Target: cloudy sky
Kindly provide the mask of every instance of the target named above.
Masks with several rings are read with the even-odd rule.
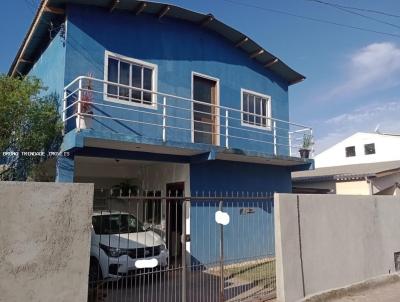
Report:
[[[303,82],[290,87],[291,120],[314,127],[317,153],[357,131],[373,131],[378,125],[381,132],[400,132],[400,0],[395,0],[216,0],[161,0],[204,13],[211,13],[220,20],[243,32],[308,78]],[[0,50],[0,71],[6,73],[30,23],[39,0],[15,0],[3,2],[0,14],[0,33],[2,37],[2,44]]]

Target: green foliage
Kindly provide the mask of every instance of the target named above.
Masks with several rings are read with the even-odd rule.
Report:
[[[302,147],[304,149],[310,150],[313,145],[313,139],[312,135],[308,134],[304,134],[303,138],[303,142]]]
[[[44,89],[40,81],[35,78],[27,77],[22,79],[0,75],[0,152],[7,151],[18,152],[20,155],[13,157],[4,157],[6,169],[0,172],[0,179],[5,180],[26,180],[30,174],[34,172],[35,168],[48,159],[48,151],[58,152],[62,139],[62,124],[58,108],[57,95],[42,96]],[[28,156],[21,156],[22,152],[44,152],[45,156],[36,157]]]

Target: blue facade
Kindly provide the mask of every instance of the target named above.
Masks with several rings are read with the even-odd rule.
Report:
[[[237,49],[229,42],[220,36],[195,24],[171,18],[160,19],[149,15],[132,16],[130,12],[115,12],[111,14],[102,9],[70,5],[68,9],[67,40],[65,82],[69,83],[77,77],[91,73],[96,78],[104,79],[105,50],[125,56],[155,64],[158,66],[157,90],[164,93],[191,98],[191,81],[193,71],[220,79],[220,105],[241,110],[241,88],[272,96],[272,117],[288,121],[288,85],[285,81],[269,71]],[[96,118],[92,128],[99,132],[110,132],[130,136],[132,140],[145,136],[149,138],[161,138],[161,127],[117,121],[109,119]],[[94,114],[157,124],[161,124],[161,106],[156,110],[117,104],[127,109],[125,110],[95,105]],[[273,150],[272,145],[249,140],[231,138],[229,147],[246,150],[261,151],[271,155]],[[186,143],[191,143],[191,132],[185,130],[167,129],[167,140]],[[180,115],[184,118],[190,118],[190,104],[169,97],[170,106],[187,107],[188,111],[168,109],[168,115]],[[249,133],[250,138],[272,142],[272,132],[265,130],[265,134]],[[233,127],[251,129],[240,125],[240,112],[230,118],[235,118],[230,136],[238,136]],[[172,126],[190,129],[190,120],[174,120]],[[287,144],[284,137],[287,133],[282,125],[278,143]],[[96,103],[111,104],[103,99],[103,95],[96,95]],[[279,154],[287,155],[287,148],[280,147]],[[145,112],[153,113],[153,115],[132,111],[140,109]],[[221,117],[220,124],[224,125],[225,119]],[[221,139],[221,146],[224,146],[224,139]],[[159,96],[157,102],[163,102]]]
[[[287,193],[291,192],[291,180],[290,171],[285,167],[225,161],[212,161],[202,164],[192,164],[190,168],[191,192],[193,196],[224,195],[254,196],[261,195],[266,196],[274,192]],[[274,255],[274,212],[273,199],[257,200],[239,199],[226,200],[224,211],[230,215],[231,220],[229,225],[224,228],[225,260],[249,259],[257,256],[262,257]],[[218,260],[219,254],[219,231],[214,219],[214,214],[218,209],[220,203],[200,200],[191,203],[191,255],[194,263],[210,264]],[[247,215],[241,214],[241,209],[250,208],[255,212]]]
[[[60,31],[54,38],[30,71],[29,75],[39,78],[47,89],[43,94],[55,94],[60,100],[62,99],[65,82],[64,76],[66,63],[65,60],[66,48],[65,41]],[[60,111],[61,109],[61,104],[60,105]]]
[[[147,14],[135,15],[131,12],[117,11],[112,12],[93,6],[66,5],[66,39],[59,33],[54,39],[31,70],[29,74],[41,78],[50,91],[62,96],[64,87],[78,77],[90,74],[96,79],[104,79],[106,51],[157,65],[157,92],[192,99],[192,72],[198,73],[219,79],[219,105],[241,111],[241,88],[270,96],[272,117],[284,121],[289,121],[288,82],[261,65],[223,37],[194,23],[166,17],[160,20],[155,16]],[[291,192],[290,168],[284,166],[250,163],[249,157],[262,157],[265,162],[276,159],[274,154],[272,131],[267,129],[251,132],[252,128],[242,125],[240,113],[236,112],[230,115],[229,150],[225,144],[225,139],[221,137],[219,146],[192,144],[192,132],[176,128],[191,129],[191,103],[168,97],[169,105],[180,109],[169,108],[167,114],[181,118],[171,121],[166,134],[167,142],[162,141],[162,128],[154,125],[161,125],[162,106],[152,109],[113,103],[104,99],[102,83],[93,83],[95,102],[93,113],[107,118],[94,117],[91,129],[76,131],[74,118],[69,120],[62,151],[71,151],[71,158],[60,158],[57,163],[57,182],[73,182],[75,169],[74,155],[139,160],[165,161],[190,164],[190,188],[192,196],[238,192],[253,194],[260,193]],[[274,255],[274,232],[273,201],[235,200],[226,209],[231,218],[231,224],[225,228],[226,259],[242,259],[256,255]],[[213,214],[218,208],[218,204],[209,202],[192,202],[190,210],[191,254],[195,262],[207,264],[218,259],[218,234]],[[146,153],[145,147],[139,153],[131,150],[116,150],[109,146],[113,141],[178,148],[191,151],[183,155]],[[282,123],[277,131],[277,143],[287,145],[288,125]],[[215,160],[218,152],[224,156],[240,155],[244,162]],[[103,147],[85,147],[86,138],[93,138],[109,144]],[[277,154],[287,160],[289,153],[287,146],[277,146]],[[249,130],[246,139],[235,138],[243,128]],[[242,208],[252,208],[254,212],[249,215],[241,215]],[[225,124],[224,114],[220,112],[220,126]],[[76,100],[76,93],[68,99],[68,105]],[[74,108],[70,108],[66,116],[74,114]],[[157,96],[157,101],[160,105],[163,97]],[[72,93],[77,87],[71,87],[68,92]],[[141,121],[141,125],[127,121]]]

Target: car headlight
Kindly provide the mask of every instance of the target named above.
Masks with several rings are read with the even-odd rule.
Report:
[[[127,250],[125,249],[116,248],[107,246],[102,244],[100,244],[100,248],[109,256],[112,257],[119,257],[127,254]]]

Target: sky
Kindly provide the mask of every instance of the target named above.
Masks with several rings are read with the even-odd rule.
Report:
[[[306,77],[307,80],[289,87],[290,121],[310,126],[314,129],[316,153],[320,152],[355,132],[373,132],[378,127],[380,132],[400,133],[400,0],[395,0],[202,0],[159,0],[204,13],[212,13],[216,18],[242,32]],[[0,47],[0,73],[6,73],[29,27],[39,0],[14,0],[4,2],[0,11],[0,33],[2,40]],[[361,10],[340,7],[331,5],[351,6]],[[368,31],[354,29],[354,27],[368,29]],[[383,12],[382,14],[374,13],[370,10]]]

